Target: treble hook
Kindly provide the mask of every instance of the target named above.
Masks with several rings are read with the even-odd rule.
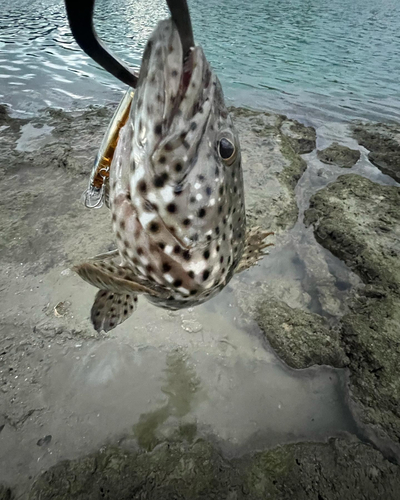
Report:
[[[71,31],[76,41],[83,51],[102,67],[122,82],[135,89],[138,81],[138,75],[136,74],[108,50],[98,37],[93,24],[93,16],[95,0],[65,0],[66,10]],[[171,13],[171,17],[177,28],[181,41],[184,57],[188,54],[191,47],[194,47],[194,41],[190,16],[186,0],[167,0],[167,4]]]

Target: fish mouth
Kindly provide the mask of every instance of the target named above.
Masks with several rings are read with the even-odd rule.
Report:
[[[200,132],[208,119],[209,107],[203,107],[206,100],[212,101],[212,84],[213,78],[211,70],[202,49],[198,46],[190,47],[185,54],[178,29],[171,18],[160,22],[150,37],[145,49],[142,61],[137,89],[135,93],[135,109],[132,115],[139,129],[148,132],[142,136],[150,155],[169,137],[181,136],[190,125],[192,119],[200,112],[197,122],[196,137]]]

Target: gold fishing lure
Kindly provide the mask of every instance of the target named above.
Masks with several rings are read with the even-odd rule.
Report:
[[[84,205],[88,208],[101,208],[105,202],[108,208],[109,177],[111,164],[118,141],[120,130],[125,124],[129,115],[134,93],[133,89],[129,89],[122,99],[116,110],[104,136],[92,169],[88,187],[83,194]]]

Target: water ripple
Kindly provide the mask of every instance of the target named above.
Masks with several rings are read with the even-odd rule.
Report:
[[[244,3],[237,0],[205,0],[198,2],[189,0],[196,38],[221,79],[226,95],[231,102],[286,111],[301,109],[339,119],[353,118],[400,119],[400,2],[393,0],[287,0],[283,2],[260,0]],[[123,87],[82,53],[74,41],[68,27],[62,0],[13,0],[0,0],[2,15],[0,23],[0,94],[16,111],[33,112],[44,105],[71,107],[81,99],[99,104],[118,99]],[[165,2],[158,0],[96,0],[95,23],[100,35],[118,56],[137,70],[146,41],[156,22],[168,15]],[[23,92],[19,87],[29,81],[29,92]]]

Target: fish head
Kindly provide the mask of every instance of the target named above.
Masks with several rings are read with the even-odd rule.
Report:
[[[155,242],[162,247],[178,249],[172,257],[182,267],[182,271],[199,277],[201,291],[224,286],[233,274],[243,252],[245,237],[245,211],[239,138],[225,104],[221,85],[207,60],[201,47],[193,47],[188,54],[184,54],[177,29],[171,19],[160,22],[150,38],[144,52],[138,83],[127,122],[120,134],[120,143],[116,151],[117,169],[125,179],[141,232],[140,246],[149,250]],[[154,253],[146,256],[146,261],[154,261]],[[182,254],[191,258],[182,259]]]

